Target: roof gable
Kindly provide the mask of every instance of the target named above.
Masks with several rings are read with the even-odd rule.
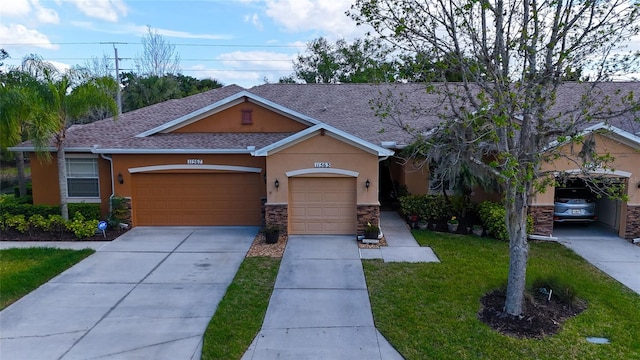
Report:
[[[390,156],[394,154],[394,151],[375,145],[345,132],[323,123],[320,123],[283,139],[263,148],[259,149],[252,154],[255,156],[268,156],[288,148],[313,137],[319,134],[325,134],[369,153],[379,156]]]
[[[254,104],[271,111],[281,116],[288,118],[306,126],[312,126],[320,122],[308,116],[284,107],[278,104],[246,91],[242,91],[209,105],[151,129],[143,132],[136,135],[137,138],[146,137],[160,133],[180,132],[180,130],[204,119],[210,120],[211,116],[240,105],[240,108],[244,102]],[[187,130],[182,132],[191,132]]]

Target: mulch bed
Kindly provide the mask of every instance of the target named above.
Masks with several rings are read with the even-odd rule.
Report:
[[[503,334],[519,338],[533,338],[540,339],[555,334],[561,329],[561,325],[568,319],[579,314],[586,309],[586,305],[583,301],[578,301],[572,306],[561,301],[556,297],[552,297],[549,302],[545,296],[525,296],[525,313],[519,317],[507,316],[502,315],[505,302],[505,292],[500,290],[496,290],[485,295],[481,300],[482,307],[478,315],[480,320],[495,330]]]
[[[6,230],[0,231],[0,241],[111,241],[128,231],[128,229],[123,229],[105,230],[105,236],[102,234],[97,234],[91,237],[79,239],[72,233],[68,232],[47,232],[35,230],[21,233],[14,229],[8,229]]]

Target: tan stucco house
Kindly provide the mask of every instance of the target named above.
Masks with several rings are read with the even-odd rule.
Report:
[[[117,120],[108,119],[68,128],[66,142],[69,202],[98,202],[107,215],[111,196],[130,199],[132,225],[248,225],[279,224],[291,234],[354,234],[362,232],[368,222],[379,223],[380,191],[385,191],[389,182],[405,185],[411,193],[428,193],[429,187],[428,170],[416,170],[394,159],[394,155],[412,140],[402,126],[432,127],[439,122],[437,117],[422,117],[408,114],[394,126],[379,121],[373,102],[389,93],[402,94],[404,108],[436,102],[420,84],[267,84],[247,89],[232,85],[180,99],[171,100],[120,115]],[[628,184],[629,202],[614,204],[621,210],[612,224],[623,238],[640,237],[640,129],[634,127],[635,121],[613,123],[615,131],[599,135],[598,146],[617,155],[616,172],[611,176],[620,176]],[[59,201],[56,163],[41,162],[28,142],[13,149],[30,152],[34,204],[55,204]],[[552,228],[553,188],[534,200],[531,211],[540,216],[535,230],[544,235]],[[571,170],[569,164],[551,164],[561,170]]]

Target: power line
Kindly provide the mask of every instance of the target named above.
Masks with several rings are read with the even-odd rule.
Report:
[[[291,62],[293,59],[224,59],[188,58],[181,58],[180,61],[192,61],[215,62],[275,62]],[[91,60],[95,57],[48,57],[47,60]],[[120,60],[135,60],[135,58],[127,57],[128,58],[120,57]]]
[[[186,43],[172,43],[172,45],[179,46],[206,47],[237,47],[260,48],[305,48],[307,45],[269,45],[247,44],[208,44]],[[49,45],[100,45],[111,44],[134,45],[143,45],[139,42],[34,42],[30,43],[6,43],[2,46],[23,46],[30,45],[28,46]]]

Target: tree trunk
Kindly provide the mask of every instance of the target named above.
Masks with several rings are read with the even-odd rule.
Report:
[[[19,193],[20,197],[23,197],[27,195],[26,184],[26,180],[24,168],[24,153],[20,151],[15,153],[17,172],[18,177]]]
[[[68,208],[67,203],[67,179],[66,162],[66,158],[63,145],[60,143],[58,146],[57,155],[58,175],[60,194],[60,201],[61,215],[65,220],[69,220]]]
[[[509,255],[510,260],[506,298],[504,312],[506,315],[517,316],[522,314],[524,309],[523,305],[526,282],[526,271],[528,256],[527,227],[527,192],[510,188],[506,190],[508,195],[506,206],[506,222],[510,240]],[[527,189],[530,187],[526,186],[523,188]]]

